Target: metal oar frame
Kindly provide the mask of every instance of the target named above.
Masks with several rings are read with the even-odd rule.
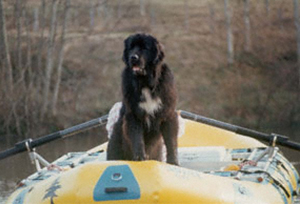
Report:
[[[67,137],[101,125],[106,124],[108,118],[108,114],[103,116],[74,126],[36,139],[35,140],[29,139],[20,142],[15,144],[15,146],[7,150],[0,152],[0,160],[14,155],[23,152],[28,151],[32,162],[36,165],[37,170],[41,170],[40,163],[45,166],[49,166],[50,164],[38,154],[36,153],[35,148],[36,147],[46,144],[55,140]],[[250,137],[267,142],[268,142],[270,147],[275,147],[276,144],[280,145],[296,150],[300,151],[300,144],[289,140],[287,136],[271,133],[273,134],[268,134],[245,128],[227,123],[209,118],[192,113],[185,111],[179,111],[180,115],[184,118],[199,122],[216,127],[230,131],[238,134],[243,135]]]

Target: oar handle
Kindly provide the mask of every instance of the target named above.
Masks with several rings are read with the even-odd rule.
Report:
[[[289,141],[289,138],[286,136],[275,134],[268,134],[261,132],[242,127],[234,125],[206,117],[192,113],[185,111],[180,110],[180,115],[184,118],[185,118],[199,122],[216,127],[230,131],[238,134],[247,136],[264,141],[268,142],[272,142],[276,136],[276,144],[282,145],[292,149],[300,151],[300,144],[295,142]]]
[[[64,130],[59,131],[36,139],[34,140],[28,139],[24,141],[18,143],[13,147],[7,150],[0,152],[0,160],[19,153],[29,150],[42,145],[58,139],[67,137],[75,134],[101,125],[106,123],[108,118],[108,115],[103,115],[105,116],[88,121],[84,123],[73,126]]]

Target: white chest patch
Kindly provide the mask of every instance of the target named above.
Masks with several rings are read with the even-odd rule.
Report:
[[[148,114],[153,116],[155,112],[162,108],[162,102],[160,98],[159,97],[153,98],[152,98],[150,90],[148,88],[144,88],[143,90],[142,88],[142,95],[144,96],[145,100],[144,102],[140,102],[139,105],[139,107],[146,111]]]

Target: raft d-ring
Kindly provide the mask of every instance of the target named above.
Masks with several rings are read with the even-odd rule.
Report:
[[[112,180],[114,181],[118,181],[122,180],[122,174],[120,173],[113,173],[111,177]]]

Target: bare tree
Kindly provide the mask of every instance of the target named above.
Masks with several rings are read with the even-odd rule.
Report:
[[[234,53],[233,40],[233,36],[231,26],[231,12],[229,7],[228,6],[228,0],[224,0],[224,9],[226,21],[227,37],[227,47],[228,57],[227,59],[229,64],[233,64],[234,60]]]
[[[32,104],[36,103],[32,100],[30,100],[33,92],[33,85],[34,77],[32,69],[32,41],[30,31],[31,30],[30,19],[28,15],[27,9],[23,9],[23,17],[25,26],[26,36],[27,50],[26,63],[24,66],[26,69],[28,77],[28,83],[26,89],[24,108],[25,112],[25,120],[27,128],[26,127],[27,132],[24,134],[27,134],[30,129],[30,121],[31,119],[36,117],[37,115],[33,113],[35,112],[30,111],[31,104]],[[36,110],[35,113],[37,112]]]
[[[42,78],[43,74],[42,65],[42,61],[44,46],[45,42],[44,37],[46,24],[45,22],[46,0],[41,0],[40,19],[40,27],[41,25],[40,37],[38,45],[38,49],[37,64],[37,68],[39,72],[40,76],[39,78]],[[39,93],[42,88],[42,79],[40,79],[36,81],[37,85],[36,83],[37,90],[36,88],[37,96],[41,95]]]
[[[94,5],[93,0],[89,0],[89,9],[90,23],[90,30],[91,32],[94,28],[95,22]]]
[[[267,16],[269,16],[270,7],[269,6],[269,0],[265,0],[265,7]]]
[[[55,116],[57,111],[56,107],[59,91],[61,80],[62,66],[64,58],[64,51],[65,39],[67,23],[68,19],[68,15],[70,6],[70,0],[66,0],[65,5],[63,20],[63,24],[61,37],[60,42],[61,43],[59,53],[59,59],[57,71],[57,78],[54,91],[52,103],[52,111]]]
[[[21,37],[22,31],[22,20],[21,16],[22,10],[22,5],[21,0],[16,0],[16,5],[15,3],[16,10],[15,8],[16,15],[16,19],[17,37],[17,61],[16,59],[17,63],[18,72],[22,75],[20,76],[24,75],[20,73],[23,73],[22,66],[22,54],[21,45],[22,41]]]
[[[214,33],[215,31],[215,24],[214,26],[215,22],[215,9],[213,4],[209,4],[210,18],[210,27],[211,33]]]
[[[145,0],[140,0],[140,14],[143,16],[147,15],[146,14],[145,4]]]
[[[294,19],[296,28],[297,42],[297,63],[299,71],[299,89],[300,87],[300,28],[299,13],[299,9],[298,0],[293,0],[294,6]]]
[[[151,2],[150,8],[151,10],[150,11],[151,25],[151,26],[155,26],[156,24],[156,13],[155,8],[154,4],[155,6],[154,2]]]
[[[36,7],[34,9],[34,15],[32,16],[34,16],[33,31],[36,32],[39,30],[39,9],[40,8]]]
[[[7,129],[7,132],[9,132],[9,127],[13,116],[15,120],[15,123],[18,134],[22,133],[21,132],[20,126],[19,119],[16,109],[16,103],[13,99],[14,83],[13,78],[13,74],[10,55],[7,40],[6,31],[5,14],[4,16],[3,2],[4,1],[0,0],[0,47],[3,49],[0,49],[1,61],[1,65],[3,69],[3,70],[7,70],[8,80],[7,82],[5,77],[4,81],[6,81],[7,85],[6,95],[7,101],[11,106],[10,111],[7,116],[6,119],[5,125]]]
[[[249,7],[249,0],[244,0],[244,15],[245,31],[245,51],[250,51],[251,49],[251,26],[250,22]]]
[[[118,0],[117,14],[117,18],[120,19],[122,15],[122,9],[121,11],[122,7],[122,2],[121,4],[122,0]]]
[[[189,29],[189,9],[188,0],[186,0],[184,1],[185,13],[185,21],[184,26],[185,24],[185,30],[188,31]]]
[[[49,97],[50,85],[53,67],[53,59],[54,43],[54,39],[56,23],[56,18],[58,1],[56,0],[52,0],[51,15],[50,31],[48,41],[47,53],[46,66],[46,73],[44,81],[45,81],[43,93],[43,104],[42,108],[41,117],[43,120],[44,115],[47,111],[49,102],[48,103]]]
[[[27,10],[23,10],[23,17],[25,24],[26,37],[27,49],[26,63],[25,66],[28,71],[29,77],[29,82],[32,86],[33,81],[32,64],[32,51],[31,53],[32,47],[32,42],[30,30],[30,21]]]
[[[11,61],[7,40],[6,29],[6,24],[4,12],[3,7],[3,2],[4,1],[0,0],[0,44],[1,50],[0,48],[1,58],[1,64],[3,68],[3,70],[7,70],[7,77],[8,79],[6,83],[7,83],[7,88],[6,93],[7,91],[8,95],[12,94],[13,90],[13,77]],[[6,81],[6,77],[2,80]]]
[[[280,28],[283,32],[284,28],[283,23],[284,25],[283,20],[283,16],[282,7],[279,7],[278,10],[278,19],[280,26]]]
[[[74,25],[77,29],[79,26],[79,17],[78,6],[74,3],[72,3],[72,13],[73,13],[72,17],[72,21],[73,27]]]
[[[106,26],[109,20],[110,16],[109,13],[110,15],[110,10],[108,4],[108,0],[103,0],[102,4],[103,4],[102,10],[103,9],[102,11],[104,12],[104,18],[105,24]]]

